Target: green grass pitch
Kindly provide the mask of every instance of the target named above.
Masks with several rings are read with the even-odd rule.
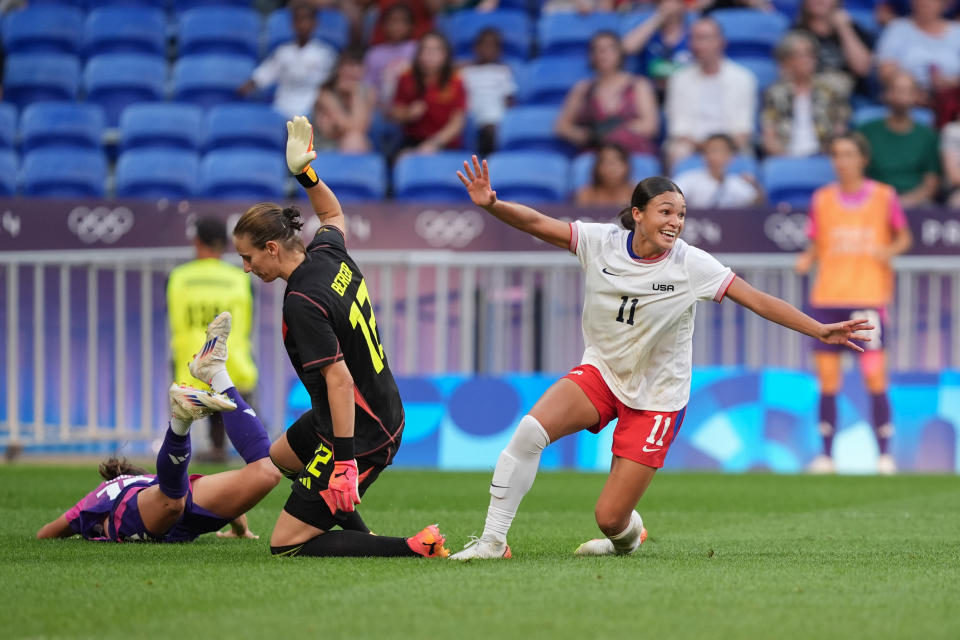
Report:
[[[0,467],[0,636],[7,638],[321,638],[476,638],[487,640],[506,638],[817,638],[960,638],[960,478],[954,476],[810,477],[661,473],[639,507],[651,536],[635,557],[574,558],[571,551],[581,542],[598,534],[591,510],[604,479],[603,475],[543,472],[522,507],[510,536],[514,560],[467,563],[410,559],[279,559],[270,557],[267,543],[272,525],[288,491],[283,484],[250,514],[251,528],[262,536],[258,541],[217,540],[211,535],[183,545],[95,544],[74,540],[37,541],[32,537],[42,523],[59,515],[98,482],[94,468],[20,465]],[[489,475],[391,470],[384,474],[364,500],[362,513],[378,534],[411,534],[431,522],[439,522],[454,550],[483,525]]]

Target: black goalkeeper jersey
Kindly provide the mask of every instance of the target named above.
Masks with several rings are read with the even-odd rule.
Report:
[[[368,288],[359,269],[347,252],[342,232],[332,225],[320,228],[307,248],[304,260],[289,277],[283,303],[283,339],[290,361],[310,395],[318,435],[332,443],[333,433],[325,381],[319,369],[343,359],[354,380],[356,409],[354,442],[357,456],[371,455],[391,446],[394,453],[404,425],[404,412],[398,388],[390,370],[380,339]]]

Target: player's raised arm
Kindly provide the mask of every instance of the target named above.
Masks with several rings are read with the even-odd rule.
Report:
[[[286,158],[289,170],[293,173],[297,180],[305,189],[315,212],[322,224],[336,226],[345,234],[346,230],[345,219],[340,203],[333,192],[317,175],[309,163],[317,157],[312,145],[313,139],[313,127],[305,116],[295,116],[293,120],[287,122],[288,136],[286,150]]]
[[[568,224],[545,215],[527,206],[511,202],[499,201],[491,185],[487,160],[479,162],[477,156],[472,155],[472,168],[465,160],[463,172],[457,171],[458,176],[465,186],[473,203],[482,208],[498,219],[520,230],[528,233],[548,243],[565,249],[569,247],[571,230]]]

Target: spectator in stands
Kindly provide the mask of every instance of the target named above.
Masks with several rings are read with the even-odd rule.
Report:
[[[372,46],[392,41],[388,24],[392,17],[393,6],[404,6],[407,10],[411,25],[411,37],[416,41],[433,29],[433,15],[442,12],[445,8],[445,0],[374,0],[370,3],[375,6],[378,13],[378,18],[375,22],[370,42]]]
[[[667,79],[673,72],[692,61],[689,45],[689,31],[686,8],[682,0],[659,0],[656,4],[656,9],[652,15],[623,36],[623,49],[628,56],[641,52],[641,72],[653,80],[658,89],[664,89]]]
[[[368,135],[371,123],[373,104],[372,90],[363,83],[363,58],[358,50],[348,49],[340,56],[334,74],[321,89],[316,105],[314,146],[318,149],[331,148],[346,153],[363,153],[370,150],[370,141]]]
[[[891,77],[885,92],[885,100],[889,110],[887,117],[864,124],[859,128],[873,149],[866,174],[872,179],[889,184],[896,189],[904,206],[909,207],[927,204],[933,201],[938,189],[940,168],[937,136],[932,129],[915,121],[911,113],[912,108],[916,106],[919,89],[913,77],[905,71],[898,71]]]
[[[417,48],[417,43],[413,36],[414,23],[412,10],[404,4],[395,4],[388,8],[383,15],[382,21],[385,38],[382,42],[371,47],[367,52],[364,62],[366,84],[376,91],[377,104],[382,108],[387,108],[392,102],[398,79],[409,67]]]
[[[868,90],[865,81],[872,68],[872,37],[854,22],[838,0],[804,0],[793,28],[807,33],[817,41],[817,72],[836,85],[836,90],[865,94]]]
[[[476,146],[480,155],[487,156],[495,150],[496,130],[517,89],[511,68],[501,61],[501,35],[495,28],[487,28],[479,33],[474,43],[474,62],[462,68],[461,73],[467,94],[469,113],[477,129],[477,135]]]
[[[581,149],[594,149],[603,143],[616,143],[633,153],[654,153],[656,149],[656,138],[659,132],[659,112],[651,83],[646,79],[622,70],[624,55],[618,35],[604,30],[594,35],[590,42],[589,53],[590,65],[595,74],[593,78],[580,81],[568,93],[555,127],[557,135]]]
[[[823,152],[832,137],[846,131],[850,115],[850,107],[847,94],[839,92],[835,85],[816,72],[817,42],[805,32],[791,31],[777,45],[775,55],[780,66],[781,78],[764,92],[764,105],[762,115],[762,145],[766,155],[808,156]]]
[[[250,95],[254,90],[276,85],[273,107],[288,118],[312,113],[320,86],[326,81],[332,70],[336,60],[336,53],[330,46],[314,39],[312,35],[317,25],[316,11],[308,4],[301,2],[291,6],[291,15],[295,41],[282,44],[255,69],[251,78],[238,89],[238,93],[243,96]]]
[[[422,153],[433,153],[440,150],[459,148],[466,117],[466,96],[461,77],[454,71],[451,46],[444,36],[436,32],[430,32],[422,38],[417,49],[412,67],[400,77],[390,115],[393,120],[403,125],[404,139],[400,147]]]
[[[566,12],[575,11],[582,14],[587,14],[599,11],[609,11],[613,10],[615,4],[613,0],[547,0],[541,4],[541,11],[546,13],[557,12]]]
[[[945,180],[946,202],[949,207],[955,209],[960,209],[960,118],[956,121],[948,124],[943,128],[941,135],[941,156]]]
[[[630,156],[622,146],[615,144],[604,144],[597,150],[593,167],[591,183],[579,189],[574,197],[577,205],[592,205],[627,206],[630,201],[634,185],[631,179],[631,171]]]
[[[667,161],[671,165],[695,152],[697,146],[713,133],[726,133],[735,141],[738,151],[750,151],[756,113],[757,80],[751,71],[727,59],[724,54],[725,43],[721,28],[715,20],[708,17],[697,20],[691,28],[691,48],[696,62],[674,73],[668,80],[665,105],[665,112],[668,126]]]
[[[687,170],[676,176],[675,182],[682,189],[688,206],[706,209],[744,207],[762,203],[764,196],[754,177],[748,173],[736,174],[729,171],[737,149],[736,144],[732,138],[725,134],[715,134],[708,137],[703,146],[705,167]]]
[[[884,84],[889,84],[896,71],[901,69],[911,74],[924,90],[941,87],[948,84],[953,85],[960,81],[960,25],[944,19],[943,15],[946,8],[946,0],[913,0],[911,17],[893,19],[884,30],[877,44],[876,54],[879,66],[879,77]]]

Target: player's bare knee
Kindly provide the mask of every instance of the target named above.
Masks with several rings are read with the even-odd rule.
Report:
[[[630,520],[630,513],[622,514],[607,508],[604,508],[598,505],[595,510],[595,516],[597,524],[601,531],[607,536],[611,536],[616,535],[624,531],[629,524]]]
[[[284,476],[282,472],[270,458],[263,458],[247,465],[253,469],[257,483],[269,489],[276,487],[280,482]]]

